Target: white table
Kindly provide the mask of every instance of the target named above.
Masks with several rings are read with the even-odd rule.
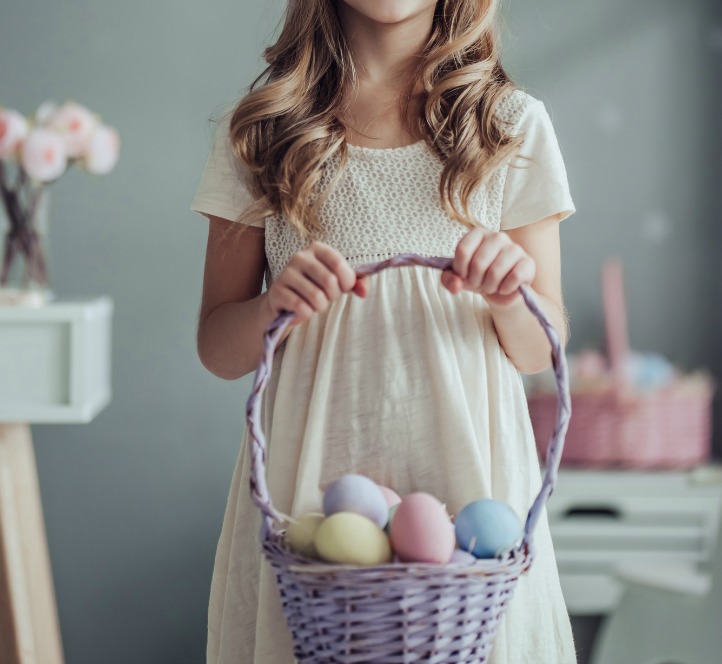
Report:
[[[63,664],[63,653],[30,427],[37,423],[88,423],[110,402],[111,330],[113,302],[107,297],[52,302],[41,306],[0,306],[0,663],[5,664]]]
[[[606,614],[615,607],[622,591],[620,583],[613,575],[614,567],[627,562],[691,562],[702,572],[710,566],[722,512],[722,466],[709,464],[689,471],[667,472],[645,472],[614,470],[581,470],[561,468],[557,485],[548,503],[548,515],[563,591],[569,612],[574,615]]]

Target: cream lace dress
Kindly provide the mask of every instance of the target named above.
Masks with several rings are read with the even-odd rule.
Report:
[[[402,494],[422,489],[440,498],[454,514],[472,500],[488,496],[508,502],[523,520],[542,481],[521,377],[500,346],[485,299],[465,291],[453,296],[441,286],[438,269],[418,267],[391,268],[369,278],[367,299],[345,294],[306,324],[296,327],[278,350],[264,401],[263,425],[269,444],[267,467],[270,494],[277,509],[291,515],[320,510],[323,488],[346,472],[362,473]],[[436,193],[442,165],[422,141],[401,148],[373,149],[349,145],[350,158],[341,180],[322,209],[325,239],[355,266],[404,252],[451,257],[466,228],[444,215]],[[293,664],[292,644],[269,563],[261,555],[259,539],[260,513],[250,500],[247,435],[244,431],[216,555],[209,605],[207,661],[214,664]],[[530,167],[503,167],[473,198],[473,208],[482,224],[490,230],[515,228],[557,214],[563,219],[575,211],[554,129],[544,103],[517,89],[499,112],[527,135],[521,153],[535,158]],[[570,625],[561,590],[545,513],[536,528],[537,556],[528,575],[521,578],[499,630],[491,659],[492,664],[571,664],[577,661]],[[250,198],[240,181],[227,145],[227,113],[219,125],[191,210],[235,220]],[[282,217],[265,218],[266,284],[273,283],[293,253],[305,246]]]

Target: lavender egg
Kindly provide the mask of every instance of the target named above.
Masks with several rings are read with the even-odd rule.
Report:
[[[389,512],[385,496],[376,483],[367,477],[357,474],[346,474],[329,486],[324,493],[323,502],[324,515],[329,516],[338,512],[352,512],[365,516],[383,529],[388,522]]]
[[[458,548],[456,548],[453,552],[451,557],[449,561],[450,565],[452,563],[470,565],[475,563],[477,559],[474,555],[463,550]]]

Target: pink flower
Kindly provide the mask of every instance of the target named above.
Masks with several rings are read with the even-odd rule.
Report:
[[[86,153],[84,161],[85,168],[90,172],[96,174],[105,174],[111,171],[114,167],[118,158],[120,143],[119,135],[115,128],[107,125],[99,125],[94,131],[91,137]]]
[[[22,141],[28,133],[28,123],[25,117],[15,110],[9,109],[0,109],[0,159],[5,159],[13,156]]]
[[[48,115],[44,124],[60,133],[64,137],[67,158],[79,158],[83,156],[87,149],[93,133],[98,123],[97,116],[85,107],[75,102],[67,102]]]
[[[47,182],[55,179],[62,175],[67,165],[67,159],[65,143],[62,136],[56,132],[45,128],[35,127],[28,135],[21,148],[21,165],[30,177],[43,182]]]

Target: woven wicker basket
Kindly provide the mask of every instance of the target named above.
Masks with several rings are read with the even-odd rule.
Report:
[[[622,268],[619,260],[611,259],[605,262],[602,277],[604,314],[610,370],[602,389],[572,393],[573,415],[567,432],[562,464],[589,467],[612,467],[646,469],[684,469],[709,461],[711,453],[711,435],[713,380],[704,372],[678,377],[668,384],[651,390],[641,390],[631,384],[624,367],[630,351],[627,328]],[[555,394],[535,391],[528,395],[529,410],[539,451],[543,453],[546,438],[555,426]]]
[[[711,453],[711,413],[712,391],[707,381],[700,377],[698,384],[689,383],[660,390],[654,393],[626,397],[613,391],[603,394],[573,394],[572,399],[574,415],[569,426],[563,459],[564,466],[605,468],[652,469],[687,469],[709,461]],[[536,439],[541,452],[544,438],[554,426],[554,396],[543,394],[529,395],[528,401]]]
[[[487,661],[502,615],[521,575],[529,569],[533,558],[532,535],[539,516],[553,489],[570,414],[570,404],[566,361],[556,332],[539,306],[531,288],[519,287],[525,303],[543,327],[550,342],[558,389],[557,419],[548,447],[543,484],[526,518],[523,539],[514,549],[500,557],[463,564],[396,563],[368,566],[330,564],[305,558],[286,550],[283,540],[287,518],[273,507],[266,483],[266,452],[264,435],[260,425],[261,398],[271,373],[273,354],[294,314],[284,311],[269,325],[264,336],[264,354],[255,375],[253,391],[247,403],[247,422],[251,447],[251,498],[262,513],[260,536],[263,553],[275,572],[284,613],[293,638],[296,661],[309,664],[378,662],[387,664],[416,662],[481,664]],[[452,258],[401,254],[384,261],[356,268],[357,276],[371,275],[389,267],[420,265],[444,270],[451,267]]]

